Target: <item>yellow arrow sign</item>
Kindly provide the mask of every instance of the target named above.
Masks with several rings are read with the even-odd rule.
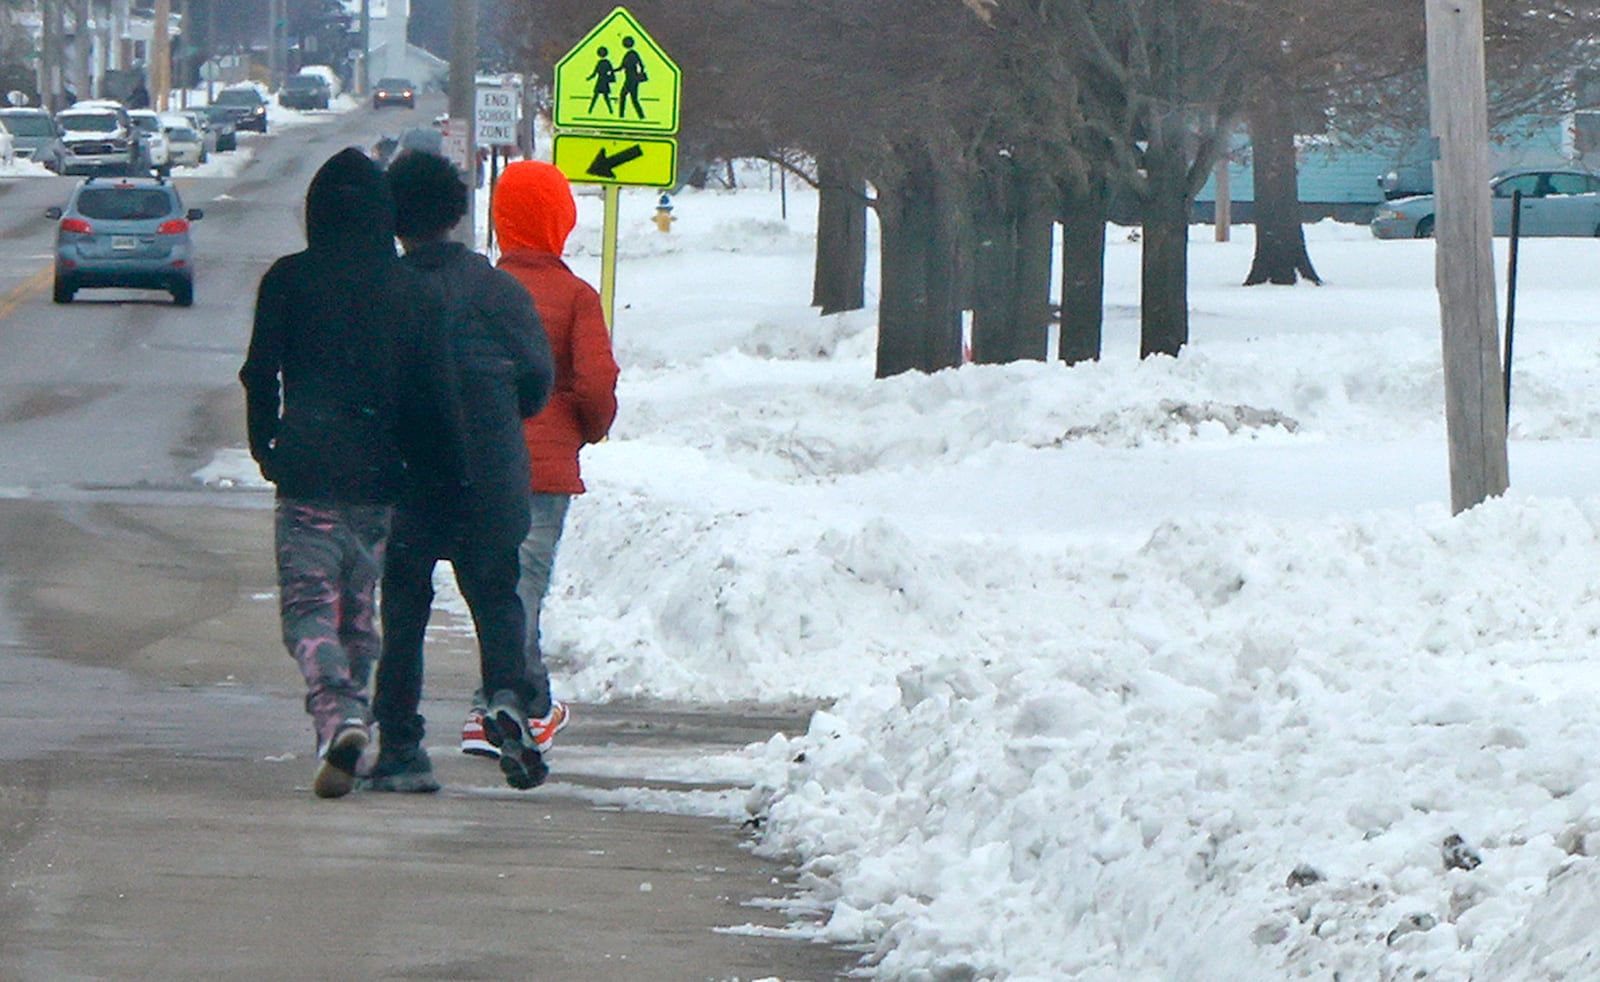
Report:
[[[558,128],[670,134],[678,131],[681,71],[624,7],[617,7],[555,65],[553,88],[553,123]]]
[[[624,134],[600,135],[559,133],[553,138],[552,161],[571,181],[581,183],[662,187],[671,187],[676,184],[676,140],[634,137]]]

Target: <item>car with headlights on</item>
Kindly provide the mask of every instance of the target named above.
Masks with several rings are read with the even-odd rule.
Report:
[[[229,113],[237,130],[252,130],[264,134],[268,131],[267,111],[268,103],[257,88],[248,84],[219,90],[211,100],[211,105],[224,107]]]
[[[387,77],[379,79],[373,89],[372,98],[372,108],[376,110],[385,106],[402,105],[408,108],[415,108],[416,89],[409,79],[398,77]]]
[[[57,221],[53,300],[59,304],[71,303],[77,291],[87,288],[129,288],[168,291],[176,306],[192,306],[195,273],[190,224],[203,218],[201,209],[185,209],[177,189],[168,179],[139,177],[105,178],[89,177],[75,188],[66,206],[46,209],[46,216]]]
[[[1494,236],[1510,235],[1513,205],[1518,191],[1522,192],[1519,235],[1545,237],[1555,236],[1600,237],[1600,176],[1571,169],[1521,168],[1497,174],[1489,183]],[[1419,195],[1391,200],[1380,205],[1370,226],[1377,238],[1430,238],[1435,234],[1435,195]]]

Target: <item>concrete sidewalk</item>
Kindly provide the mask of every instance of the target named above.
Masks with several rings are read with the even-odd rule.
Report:
[[[847,973],[861,954],[784,938],[792,871],[750,854],[751,834],[734,822],[620,810],[590,803],[623,786],[702,792],[714,804],[723,787],[684,786],[648,773],[652,764],[737,746],[805,725],[804,711],[581,705],[553,754],[551,783],[528,793],[506,788],[494,763],[455,752],[456,725],[475,678],[476,654],[459,625],[429,637],[429,746],[445,790],[436,796],[359,793],[331,802],[311,796],[312,746],[295,667],[277,640],[269,511],[247,497],[171,496],[98,495],[76,502],[0,501],[0,934],[0,982],[387,979],[650,980],[831,979]]]

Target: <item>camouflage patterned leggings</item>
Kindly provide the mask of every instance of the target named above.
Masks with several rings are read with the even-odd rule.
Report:
[[[283,642],[301,669],[307,685],[305,706],[313,721],[320,746],[329,742],[340,722],[348,718],[369,719],[367,688],[381,647],[375,617],[375,589],[382,571],[384,548],[390,520],[390,507],[378,505],[349,505],[281,498],[276,502],[275,533]]]

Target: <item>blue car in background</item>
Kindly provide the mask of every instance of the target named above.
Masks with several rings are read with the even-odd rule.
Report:
[[[53,300],[59,304],[70,303],[79,289],[117,287],[168,291],[177,307],[193,305],[194,263],[190,224],[204,217],[200,209],[185,209],[176,188],[164,178],[127,178],[103,179],[90,177],[75,189],[66,207],[47,208],[45,216],[58,221]]]

